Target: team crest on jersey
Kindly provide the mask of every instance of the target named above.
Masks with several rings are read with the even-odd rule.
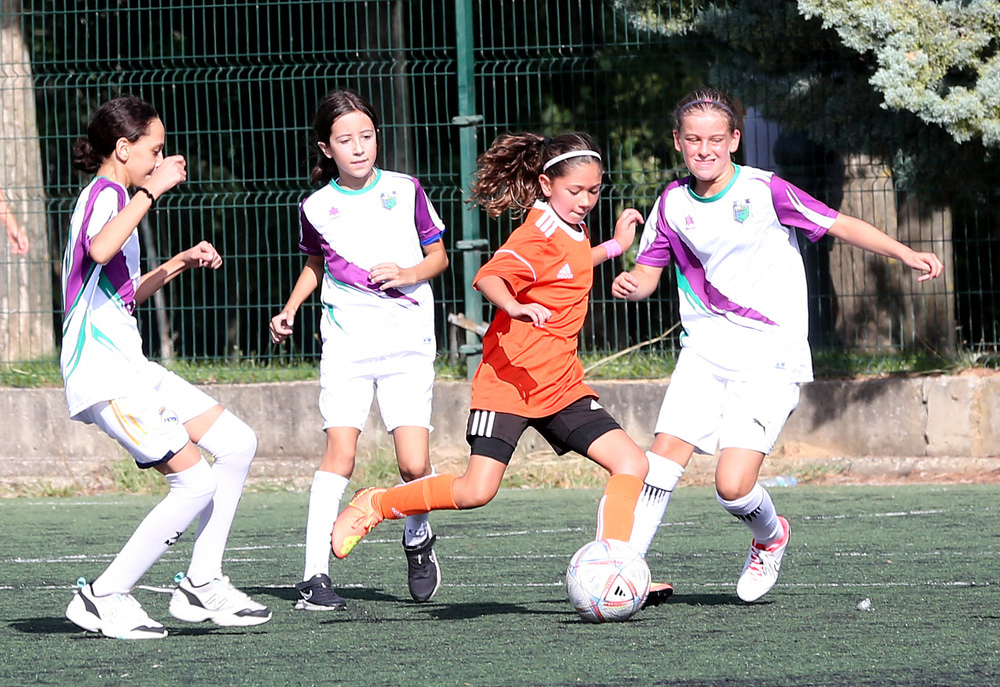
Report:
[[[390,193],[382,193],[380,197],[383,208],[387,210],[392,210],[396,206],[397,202],[397,194],[395,190]]]
[[[749,199],[741,201],[735,201],[733,205],[733,216],[734,220],[741,224],[744,223],[751,218],[752,213]]]

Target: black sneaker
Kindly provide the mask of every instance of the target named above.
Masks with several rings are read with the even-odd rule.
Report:
[[[403,546],[407,558],[408,568],[408,585],[411,596],[416,602],[425,602],[430,600],[439,589],[441,582],[441,575],[433,545],[436,540],[436,535],[432,535],[422,544],[412,547]]]
[[[642,606],[643,610],[647,608],[654,607],[666,602],[669,597],[673,594],[673,587],[668,583],[652,583],[646,599]]]
[[[330,577],[325,574],[317,574],[308,580],[296,584],[295,586],[301,597],[295,604],[294,610],[325,611],[346,610],[347,606],[346,601],[332,589],[332,583]]]

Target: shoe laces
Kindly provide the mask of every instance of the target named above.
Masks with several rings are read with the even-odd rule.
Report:
[[[247,594],[233,585],[228,576],[224,575],[213,582],[224,597],[233,601],[239,601],[245,603],[253,601]]]
[[[751,548],[750,562],[747,567],[748,571],[756,577],[761,577],[775,568],[773,554],[766,548],[755,543]]]
[[[108,620],[115,621],[125,618],[136,618],[143,622],[152,621],[144,610],[138,600],[130,594],[119,594],[113,594],[114,603],[108,605],[106,611],[109,616]]]

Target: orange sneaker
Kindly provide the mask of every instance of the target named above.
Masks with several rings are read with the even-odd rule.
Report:
[[[671,584],[667,583],[652,583],[646,599],[643,604],[642,609],[653,607],[664,603],[673,593],[673,588]]]
[[[381,488],[370,487],[359,490],[340,514],[334,523],[331,541],[333,554],[338,558],[346,558],[353,548],[379,523],[383,520],[381,513],[373,507],[372,501],[373,497],[388,490]]]

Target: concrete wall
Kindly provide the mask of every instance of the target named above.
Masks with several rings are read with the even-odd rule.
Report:
[[[821,381],[805,386],[799,408],[789,420],[774,456],[816,461],[849,460],[858,464],[897,466],[919,460],[944,466],[955,461],[973,462],[981,468],[993,465],[991,457],[1000,456],[1000,376],[960,375],[956,376],[874,379],[859,381]],[[55,485],[92,483],[109,463],[127,455],[98,429],[68,420],[62,388],[49,389],[0,389],[0,483],[45,482]],[[318,382],[276,384],[212,385],[205,389],[250,424],[258,433],[259,449],[252,476],[257,479],[301,481],[313,474],[325,441],[317,408]],[[603,403],[641,446],[649,445],[665,381],[594,383]],[[437,383],[431,444],[434,457],[463,457],[468,453],[464,438],[470,393],[468,382]],[[375,408],[363,435],[359,458],[392,448]],[[519,455],[546,449],[546,443],[531,431],[520,443]]]

